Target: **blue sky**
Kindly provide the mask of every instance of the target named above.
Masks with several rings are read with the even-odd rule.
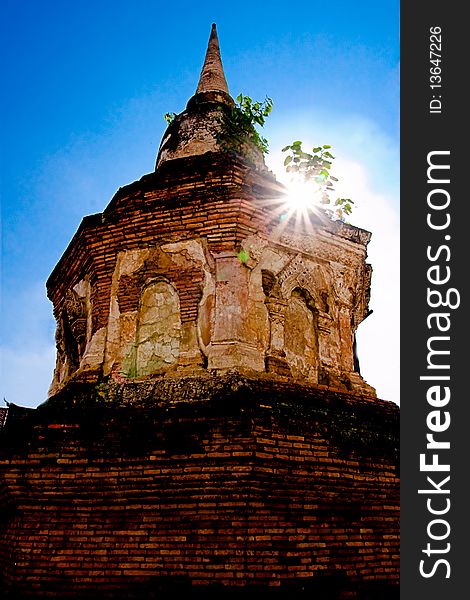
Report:
[[[374,313],[360,328],[359,345],[363,373],[383,398],[398,401],[398,270],[399,2],[395,0],[291,4],[286,2],[256,3],[127,1],[3,0],[0,39],[3,67],[1,105],[2,145],[1,182],[2,215],[1,330],[2,369],[0,394],[13,403],[34,406],[45,400],[54,365],[54,322],[44,283],[84,216],[103,210],[117,189],[154,169],[155,157],[165,126],[163,113],[182,111],[196,87],[212,22],[217,23],[224,67],[232,96],[242,92],[256,99],[272,96],[275,105],[264,132],[270,143],[269,165],[279,170],[280,148],[297,138],[312,144],[331,143],[336,153],[342,182],[361,207],[350,222],[370,229],[374,236],[369,252],[374,269],[372,305]]]

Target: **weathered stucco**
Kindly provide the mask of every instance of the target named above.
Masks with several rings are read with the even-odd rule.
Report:
[[[92,312],[91,287],[88,278],[84,278],[67,290],[61,310],[58,316],[55,336],[57,355],[56,365],[50,389],[50,394],[55,393],[70,378],[80,372],[101,363],[103,358],[97,340],[99,336],[92,334]]]
[[[247,135],[239,144],[228,146],[227,128],[234,106],[223,73],[216,32],[213,26],[207,54],[196,94],[190,99],[185,110],[171,121],[161,143],[155,172],[120,190],[105,211],[86,220],[48,281],[48,288],[58,323],[58,358],[51,393],[55,394],[71,381],[113,378],[121,382],[170,374],[231,371],[269,373],[271,377],[374,393],[356,371],[353,351],[355,330],[368,313],[371,268],[366,264],[368,232],[312,212],[307,223],[296,219],[280,223],[272,202],[282,202],[286,191],[266,169],[262,152]]]
[[[230,370],[268,372],[273,376],[342,388],[373,391],[354,371],[353,342],[355,329],[367,313],[370,273],[365,261],[365,246],[339,236],[335,237],[323,226],[318,226],[313,237],[299,233],[295,236],[251,235],[244,239],[237,250],[212,253],[201,238],[120,252],[117,258],[111,285],[109,317],[107,326],[88,336],[75,371],[72,361],[64,357],[64,349],[58,356],[54,392],[70,380],[85,372],[101,372],[121,380],[161,376],[170,371],[198,372],[204,368],[222,373]],[[195,316],[191,319],[181,313],[181,299],[186,293],[180,279],[187,273],[199,280]],[[89,284],[81,281],[72,291],[91,311]]]
[[[151,284],[144,289],[141,295],[141,303],[137,327],[136,344],[136,353],[135,376],[141,376],[149,375],[176,364],[179,357],[181,333],[181,322],[178,296],[173,287],[164,281],[160,281]]]

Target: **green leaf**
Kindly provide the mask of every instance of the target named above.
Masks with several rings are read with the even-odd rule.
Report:
[[[177,115],[173,112],[174,113],[169,113],[169,112],[165,114],[163,118],[168,124],[169,125],[171,124]]]
[[[328,149],[331,148],[331,145],[326,144],[324,145],[323,146],[324,149]]]
[[[249,258],[249,254],[246,250],[242,249],[238,252],[237,256],[241,263],[246,263]]]
[[[287,166],[292,160],[292,156],[287,156],[284,161],[284,166]]]
[[[282,152],[286,152],[286,151],[291,149],[291,146],[289,145],[287,146],[285,146],[282,150]]]

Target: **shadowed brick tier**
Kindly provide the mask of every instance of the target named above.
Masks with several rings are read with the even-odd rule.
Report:
[[[176,116],[162,139],[155,172],[119,190],[103,213],[85,218],[46,284],[57,322],[57,360],[49,400],[33,411],[14,406],[3,412],[0,442],[0,582],[5,594],[21,598],[165,598],[180,588],[191,594],[237,594],[251,586],[268,595],[291,593],[311,598],[393,598],[398,591],[398,407],[376,398],[375,390],[362,379],[354,349],[355,330],[369,312],[371,268],[365,261],[370,233],[317,212],[304,224],[279,219],[287,192],[267,169],[261,152],[247,142],[242,149],[227,147],[223,128],[234,106],[224,75],[214,25],[199,84],[185,111]]]

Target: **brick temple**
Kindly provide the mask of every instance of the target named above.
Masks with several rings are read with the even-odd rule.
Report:
[[[263,153],[250,141],[232,147],[224,133],[234,105],[223,70],[216,30],[213,26],[199,83],[185,110],[170,123],[159,148],[155,171],[119,189],[103,212],[85,217],[46,284],[57,322],[57,359],[49,399],[34,410],[12,405],[1,413],[0,462],[0,587],[5,598],[166,598],[177,591],[205,597],[224,593],[235,598],[253,587],[260,595],[283,597],[386,599],[398,597],[399,551],[398,407],[376,397],[375,390],[361,377],[355,352],[355,330],[369,313],[371,268],[366,261],[370,232],[314,212],[307,223],[278,219],[287,191],[265,166]]]

